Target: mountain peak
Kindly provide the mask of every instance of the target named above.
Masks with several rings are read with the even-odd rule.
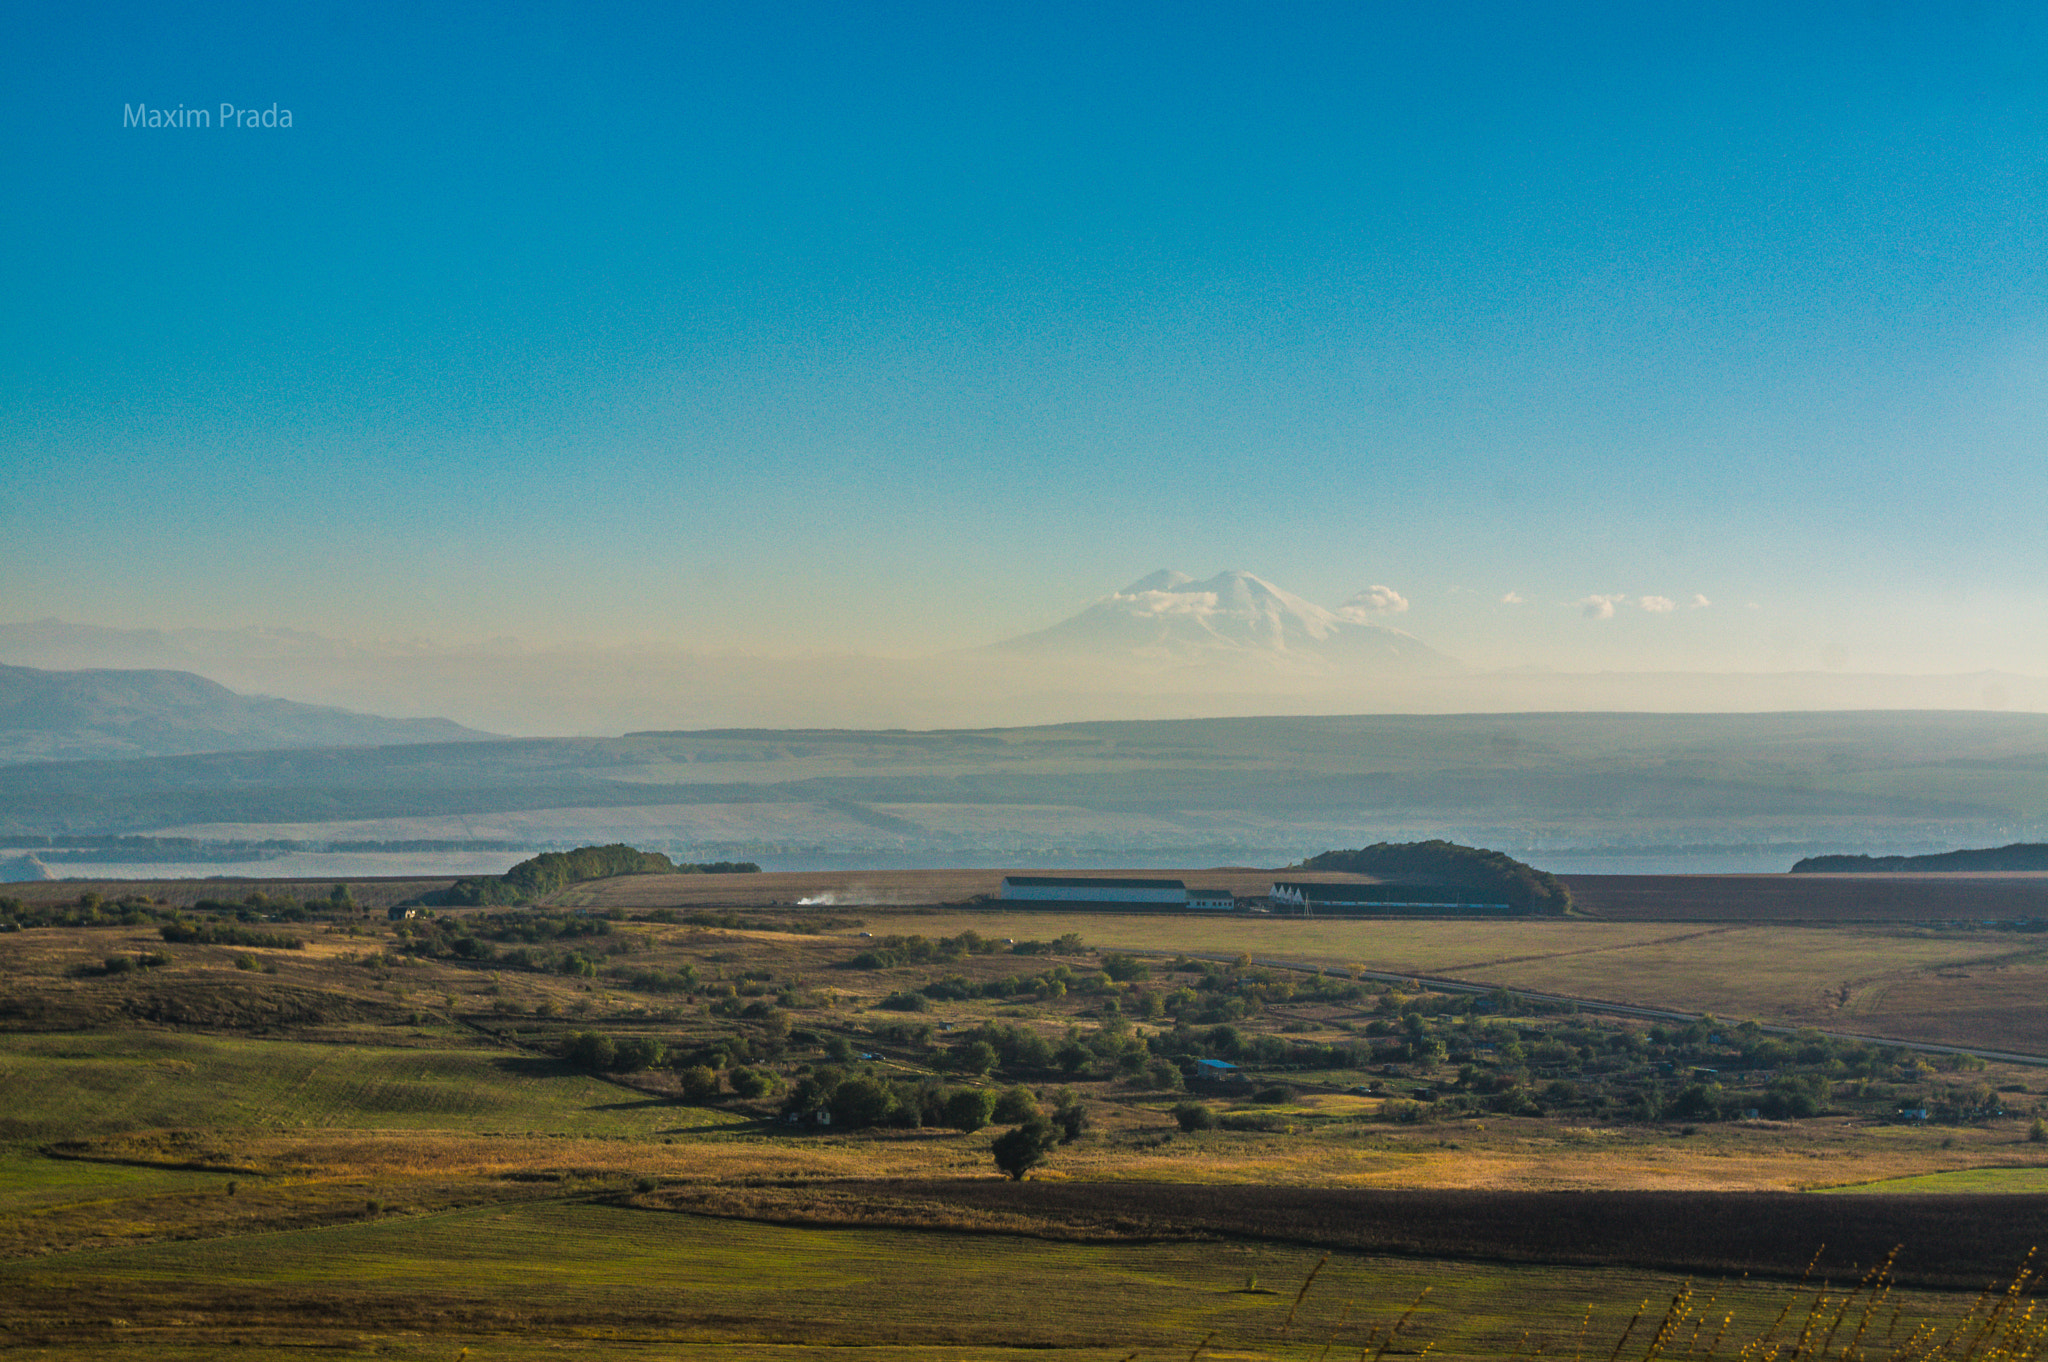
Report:
[[[1333,611],[1303,599],[1250,572],[1232,568],[1200,582],[1179,571],[1162,568],[1050,628],[996,645],[1000,651],[1180,665],[1221,661],[1255,661],[1325,670],[1332,668],[1407,671],[1450,671],[1458,666],[1411,635],[1367,618],[1373,612],[1405,609],[1407,602],[1389,588],[1372,586]]]
[[[1117,594],[1126,596],[1158,591],[1174,591],[1194,579],[1187,574],[1174,569],[1161,569],[1125,587]]]

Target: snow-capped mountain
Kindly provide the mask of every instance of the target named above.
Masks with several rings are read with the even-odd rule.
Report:
[[[1443,672],[1459,670],[1458,664],[1406,632],[1381,623],[1373,616],[1405,609],[1406,602],[1388,587],[1370,586],[1333,611],[1309,602],[1250,573],[1234,569],[1200,582],[1178,571],[1164,570],[1148,575],[1052,627],[995,645],[997,651],[1041,655],[1089,656],[1134,661],[1193,663],[1217,660],[1290,662],[1313,668],[1369,668],[1376,671]]]

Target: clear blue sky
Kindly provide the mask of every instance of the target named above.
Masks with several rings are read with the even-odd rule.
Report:
[[[972,644],[1042,625],[1152,568],[1247,568],[1326,605],[1383,582],[1413,603],[1398,622],[1449,652],[1491,664],[2048,670],[2048,10],[2028,4],[1173,4],[11,6],[0,112],[0,614],[121,625],[285,625],[336,634],[911,650]],[[124,106],[220,108],[290,109],[292,128],[124,128]]]

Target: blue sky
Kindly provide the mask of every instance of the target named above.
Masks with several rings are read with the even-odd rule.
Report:
[[[630,641],[742,650],[952,648],[1038,627],[1155,568],[1247,568],[1326,605],[1386,582],[1412,603],[1398,624],[1485,665],[2048,671],[2048,19],[2026,5],[1170,5],[16,6],[6,54],[0,198],[0,614],[121,625],[283,625],[343,636]],[[124,128],[124,105],[218,107],[289,108],[292,128]]]

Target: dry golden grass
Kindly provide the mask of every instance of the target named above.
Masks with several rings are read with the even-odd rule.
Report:
[[[1537,1120],[1503,1119],[1435,1125],[1311,1124],[1309,1108],[1292,1131],[1178,1133],[1160,1106],[1099,1106],[1097,1133],[1057,1150],[1043,1175],[1076,1180],[1515,1190],[1806,1190],[1958,1170],[2048,1166],[2048,1149],[2026,1141],[2023,1123],[1951,1131],[1866,1126],[1846,1119],[1706,1126],[1689,1137],[1662,1127],[1570,1127]],[[79,1150],[93,1157],[180,1166],[197,1161],[224,1172],[325,1182],[419,1180],[425,1183],[654,1177],[696,1183],[872,1178],[995,1177],[988,1130],[971,1135],[939,1130],[800,1135],[769,1126],[735,1131],[714,1127],[656,1139],[581,1139],[416,1131],[279,1133],[240,1132],[211,1151],[182,1138],[147,1132],[94,1140]]]
[[[1833,928],[1725,925],[1706,927],[1554,920],[1471,921],[1357,920],[1013,911],[996,908],[938,913],[863,912],[871,931],[943,935],[972,929],[986,936],[1047,937],[1076,932],[1092,947],[1180,951],[1437,976],[1622,1003],[1901,1038],[2048,1054],[2048,945],[2040,936],[1906,928]]]

